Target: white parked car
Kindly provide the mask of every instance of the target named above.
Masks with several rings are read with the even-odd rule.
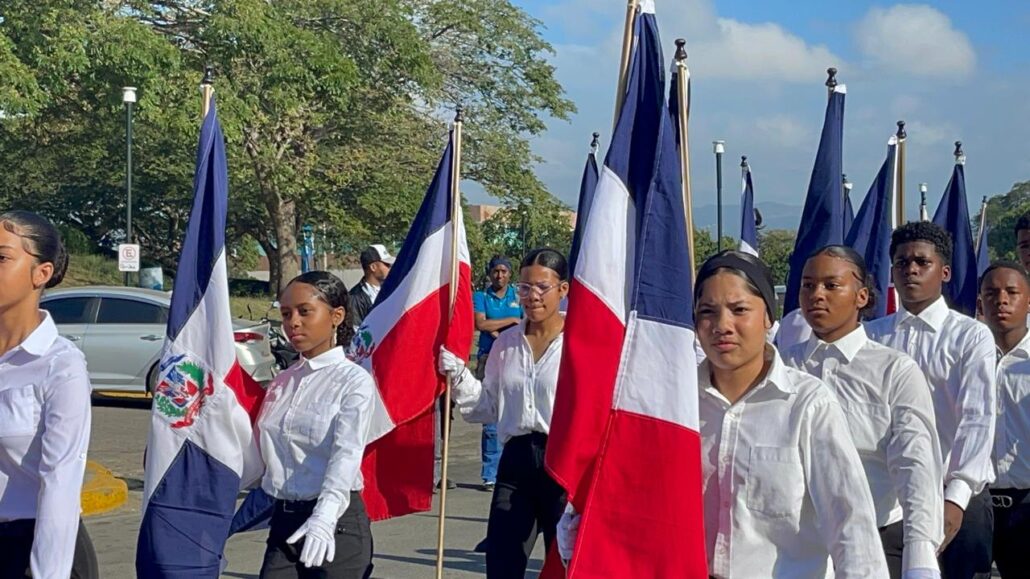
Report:
[[[47,291],[41,301],[41,307],[49,311],[61,335],[74,343],[84,352],[92,386],[96,390],[152,392],[158,376],[157,368],[165,337],[172,293],[138,288],[98,286],[85,286]],[[233,323],[236,352],[241,367],[260,383],[273,379],[275,360],[269,348],[268,324],[234,318]]]

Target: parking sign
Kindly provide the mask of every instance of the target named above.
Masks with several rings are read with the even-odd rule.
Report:
[[[118,247],[118,267],[120,272],[138,272],[140,269],[140,246],[137,244],[120,244]]]

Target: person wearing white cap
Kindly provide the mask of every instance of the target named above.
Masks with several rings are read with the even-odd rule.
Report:
[[[354,313],[355,324],[359,327],[364,318],[372,308],[381,286],[395,261],[395,257],[390,254],[384,245],[378,244],[372,244],[360,253],[360,261],[364,275],[361,281],[352,288],[349,293]]]

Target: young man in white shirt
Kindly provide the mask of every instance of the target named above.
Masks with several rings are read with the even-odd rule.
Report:
[[[997,479],[991,491],[995,521],[993,551],[995,561],[1002,578],[1024,577],[1030,569],[1030,552],[1027,548],[1027,539],[1030,535],[1030,452],[1026,451],[1025,444],[1030,438],[1030,406],[1027,402],[1030,391],[1030,336],[1026,322],[1030,309],[1030,279],[1025,269],[1015,262],[996,262],[985,271],[980,281],[979,298],[985,321],[994,336],[999,359],[997,372],[998,400],[994,456]]]
[[[904,352],[913,358],[926,375],[932,393],[944,467],[944,512],[945,536],[940,559],[942,575],[947,579],[971,579],[990,572],[993,529],[993,514],[986,485],[994,481],[994,469],[991,460],[995,415],[995,348],[993,338],[985,325],[948,308],[942,296],[942,285],[950,279],[951,235],[931,222],[912,222],[899,227],[891,238],[892,277],[902,305],[897,313],[866,323],[866,330],[871,339]]]

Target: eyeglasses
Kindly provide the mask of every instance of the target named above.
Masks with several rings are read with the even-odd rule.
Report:
[[[534,294],[541,296],[558,287],[561,284],[553,284],[539,283],[535,284],[520,282],[515,284],[517,291],[520,296],[527,297]]]

